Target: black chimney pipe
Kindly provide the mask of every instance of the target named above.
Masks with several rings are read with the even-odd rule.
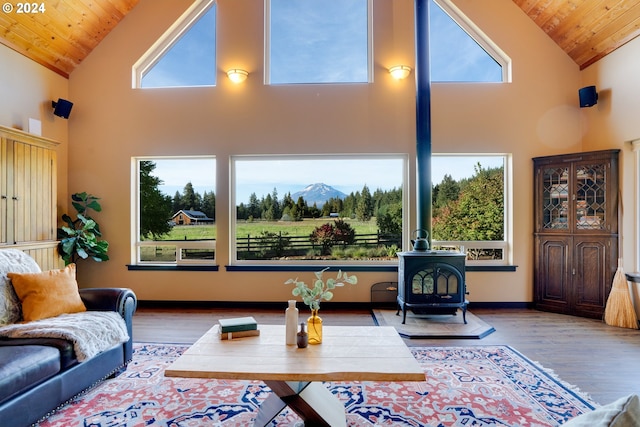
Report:
[[[429,0],[415,0],[416,68],[415,72],[416,84],[416,135],[417,139],[416,152],[416,171],[417,183],[416,190],[417,210],[416,214],[417,228],[428,231],[428,240],[430,245],[432,236],[432,192],[431,169],[432,144],[431,133],[431,95],[429,53]]]

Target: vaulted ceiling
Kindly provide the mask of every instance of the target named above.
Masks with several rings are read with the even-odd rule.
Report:
[[[133,8],[140,0],[50,0],[31,3],[19,3],[10,1],[3,4],[3,11],[0,15],[0,42],[44,66],[66,77],[71,73],[106,36]],[[18,4],[44,6],[44,10],[18,10]],[[7,6],[13,5],[13,10],[6,10]]]
[[[27,13],[18,13],[18,3],[3,3],[3,11],[0,15],[0,42],[55,72],[67,77],[120,21],[132,10],[139,0],[49,0],[35,4],[44,6],[44,10],[31,10]],[[597,61],[640,34],[640,2],[636,0],[513,0],[539,27],[583,69]],[[35,3],[19,3],[27,6]]]
[[[513,0],[539,27],[583,69],[597,61],[631,40],[640,35],[640,2],[636,0]]]

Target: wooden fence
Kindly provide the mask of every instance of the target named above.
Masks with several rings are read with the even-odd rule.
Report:
[[[301,256],[305,255],[312,251],[321,251],[322,245],[312,242],[308,235],[300,236],[289,236],[281,232],[265,235],[238,237],[236,239],[236,248],[238,259],[267,259],[272,257]],[[352,244],[346,245],[349,247],[372,248],[397,246],[398,248],[402,247],[402,235],[393,234],[371,233],[373,234],[357,234]],[[339,246],[346,246],[337,243],[334,247]]]

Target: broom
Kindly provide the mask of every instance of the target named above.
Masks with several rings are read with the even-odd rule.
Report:
[[[604,318],[605,323],[612,326],[634,329],[638,329],[638,321],[634,307],[631,298],[625,275],[622,268],[622,259],[618,259],[618,267],[614,277],[611,291],[608,297],[605,309]]]
[[[606,324],[625,328],[638,329],[638,321],[633,303],[631,297],[627,281],[622,266],[622,258],[618,258],[618,267],[613,279],[612,288],[607,300],[604,315],[604,320]],[[622,209],[621,202],[621,198],[619,198],[620,202],[619,211],[620,218]]]

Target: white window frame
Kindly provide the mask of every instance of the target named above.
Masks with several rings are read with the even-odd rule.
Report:
[[[432,0],[447,14],[480,46],[502,67],[502,83],[508,83],[512,82],[512,59],[474,23],[456,6],[449,0]],[[449,82],[433,82],[436,83],[451,83]]]
[[[144,75],[159,62],[166,52],[172,48],[182,35],[189,31],[194,24],[215,5],[216,0],[194,0],[194,2],[138,60],[132,67],[132,89],[158,89],[157,87],[151,88],[143,88],[142,81]]]
[[[130,250],[131,256],[130,261],[132,265],[143,266],[189,265],[203,265],[212,266],[216,265],[216,260],[217,256],[216,245],[217,240],[198,240],[172,241],[152,240],[140,241],[140,170],[139,166],[141,161],[167,160],[176,159],[184,160],[193,159],[210,159],[216,161],[216,156],[206,155],[208,156],[137,156],[131,158],[131,204],[132,208],[131,215],[131,246]],[[149,246],[176,246],[176,257],[175,261],[160,262],[154,261],[141,261],[140,256],[140,248]],[[189,249],[209,249],[213,250],[214,254],[213,260],[182,259],[183,251]]]
[[[504,199],[504,235],[502,241],[446,241],[432,240],[432,247],[450,248],[464,252],[470,249],[502,249],[503,258],[499,260],[473,260],[467,259],[466,264],[474,266],[501,266],[513,264],[513,232],[512,179],[512,155],[505,153],[433,153],[432,157],[444,156],[451,157],[477,158],[482,165],[481,157],[504,157],[503,183]]]
[[[397,265],[397,260],[383,261],[338,260],[313,260],[289,261],[267,260],[237,260],[237,245],[236,230],[237,220],[236,209],[238,202],[236,198],[236,160],[292,160],[301,159],[305,160],[352,159],[396,159],[402,161],[402,183],[403,213],[402,248],[406,247],[409,239],[408,224],[409,201],[408,194],[410,190],[409,179],[409,155],[401,153],[393,153],[389,154],[328,154],[318,155],[314,154],[302,155],[234,155],[230,157],[230,172],[229,237],[229,257],[231,265],[286,265],[290,266],[311,265],[377,265]]]
[[[368,74],[367,82],[338,82],[294,83],[271,83],[271,77],[270,73],[271,67],[270,49],[271,19],[271,0],[265,0],[264,7],[264,14],[265,18],[264,27],[264,84],[277,86],[286,85],[303,85],[326,84],[358,84],[373,83],[374,68],[373,31],[373,0],[367,0],[367,76]]]

